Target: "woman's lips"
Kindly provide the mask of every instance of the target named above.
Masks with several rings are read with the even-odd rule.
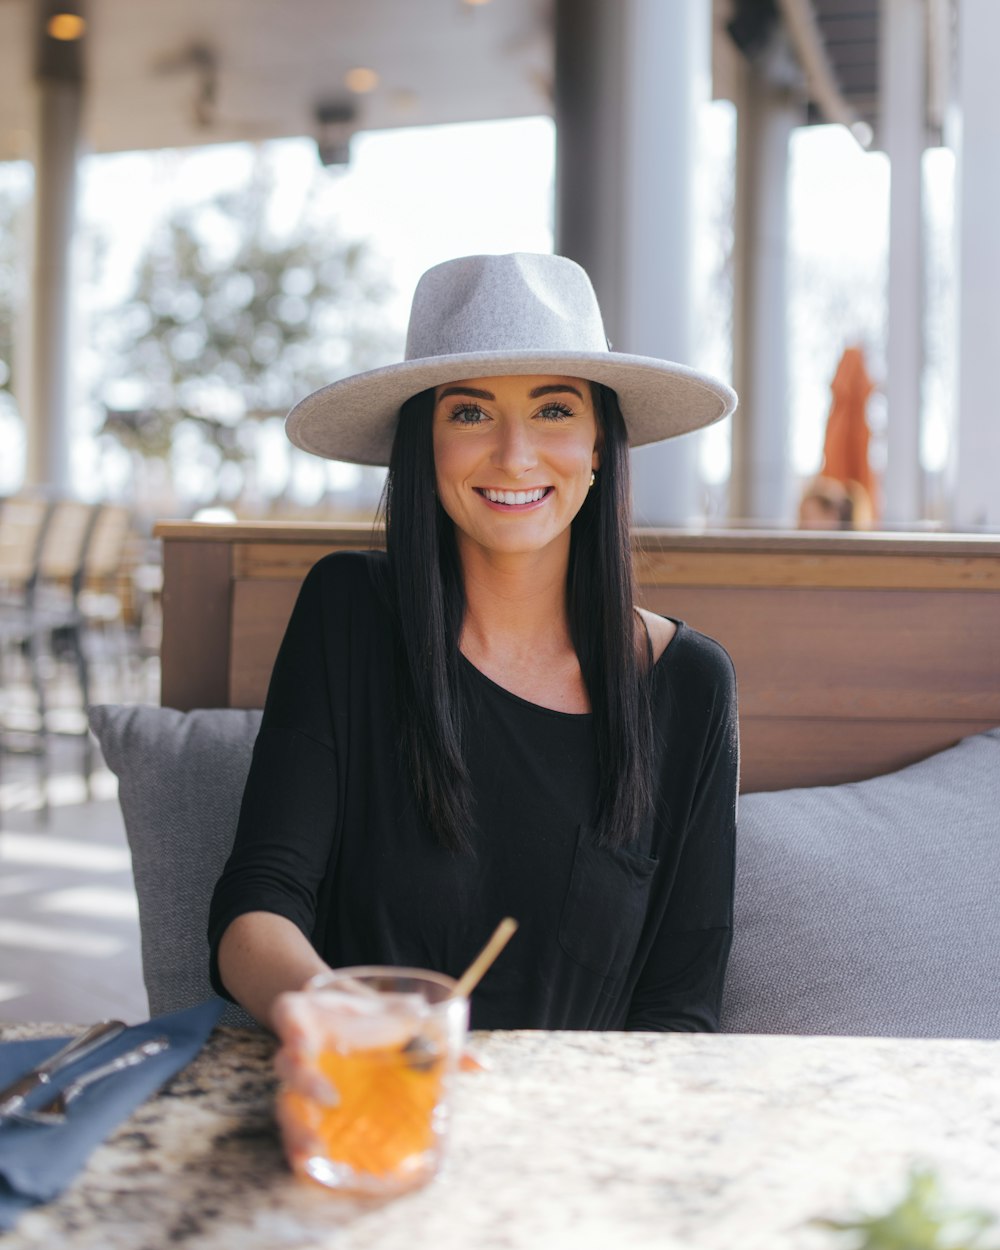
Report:
[[[514,510],[522,510],[537,506],[545,500],[554,488],[550,486],[545,486],[516,491],[486,487],[476,487],[476,491],[487,503],[496,508],[507,511]]]

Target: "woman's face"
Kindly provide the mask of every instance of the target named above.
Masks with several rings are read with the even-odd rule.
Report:
[[[436,387],[433,426],[433,443],[438,499],[456,527],[459,546],[468,541],[488,552],[512,554],[539,551],[560,540],[568,547],[569,529],[590,488],[591,473],[599,467],[599,433],[589,382],[573,377],[544,375],[473,378]]]

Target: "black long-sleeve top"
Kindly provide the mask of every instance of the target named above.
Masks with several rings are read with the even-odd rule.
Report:
[[[217,946],[227,926],[243,912],[262,910],[293,920],[331,966],[378,964],[429,968],[457,976],[471,961],[503,915],[516,917],[520,929],[472,996],[472,1025],[478,1028],[716,1030],[731,931],[738,751],[735,684],[731,662],[721,646],[682,623],[649,675],[655,730],[655,809],[628,849],[608,849],[596,841],[593,828],[598,786],[593,717],[541,708],[499,687],[463,658],[461,664],[466,758],[473,786],[476,820],[470,853],[452,853],[438,844],[420,817],[403,765],[394,708],[394,653],[391,618],[381,590],[382,554],[340,553],[321,559],[306,577],[275,664],[243,801],[234,848],[215,892],[210,913],[211,974],[217,991],[226,994],[217,967]]]

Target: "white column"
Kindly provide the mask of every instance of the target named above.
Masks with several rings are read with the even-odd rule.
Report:
[[[995,49],[1000,45],[1000,4],[995,0],[963,0],[959,8],[957,82],[961,113],[957,173],[958,285],[958,353],[952,519],[955,526],[1000,526],[1000,405],[997,398],[997,370],[1000,359],[1000,317],[997,306],[1000,278],[1000,91]]]
[[[690,364],[694,345],[694,167],[700,107],[710,99],[711,5],[703,0],[633,0],[627,31],[626,111],[628,120],[625,138],[628,160],[622,187],[626,211],[623,260],[630,293],[624,311],[621,349]],[[652,526],[699,522],[703,511],[697,434],[635,450],[632,457],[635,522]]]
[[[69,488],[69,423],[71,260],[75,213],[77,154],[82,90],[80,82],[42,78],[37,81],[37,117],[34,204],[34,258],[31,297],[32,304],[30,406],[27,417],[28,450],[26,476],[30,485],[44,484],[62,492]]]
[[[693,345],[693,171],[699,104],[709,99],[711,18],[710,0],[557,0],[558,250],[580,262],[589,271],[600,299],[612,345],[618,350],[690,363]],[[637,524],[653,525],[684,524],[699,520],[702,512],[697,435],[633,452],[634,495]]]
[[[741,400],[733,425],[733,464],[730,487],[730,515],[734,520],[786,524],[792,520],[795,504],[791,459],[787,340],[788,168],[791,131],[804,120],[800,93],[790,87],[772,84],[764,66],[750,66],[738,110],[734,317],[734,379]]]
[[[881,0],[881,110],[879,139],[890,160],[890,231],[886,389],[888,418],[887,433],[887,458],[883,486],[883,515],[888,526],[903,527],[923,519],[923,495],[920,456],[920,389],[923,358],[923,277],[921,161],[925,145],[925,13],[923,0]]]

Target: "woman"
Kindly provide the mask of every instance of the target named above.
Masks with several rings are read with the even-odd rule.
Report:
[[[329,966],[375,963],[424,967],[458,975],[504,915],[515,916],[521,929],[472,997],[473,1028],[716,1029],[730,937],[738,754],[733,669],[722,647],[680,623],[635,608],[629,534],[628,447],[697,428],[732,412],[736,398],[727,387],[673,364],[610,352],[591,285],[581,268],[559,256],[466,257],[431,269],[417,286],[404,363],[339,381],[302,401],[288,417],[291,441],[319,455],[389,466],[385,500],[387,554],[342,552],[320,561],[307,576],[276,662],[230,861],[216,889],[210,923],[213,984],[281,1032],[290,992]]]

